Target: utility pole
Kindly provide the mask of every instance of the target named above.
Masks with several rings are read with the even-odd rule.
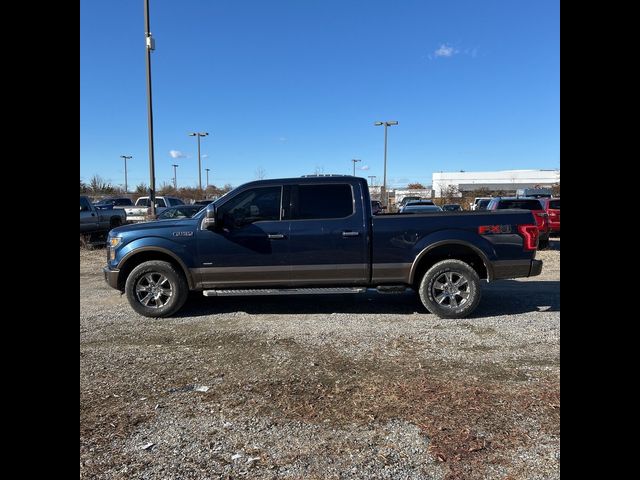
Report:
[[[205,171],[206,169],[206,188],[208,188],[209,184],[209,174],[210,168],[206,168]]]
[[[387,184],[387,177],[386,173],[387,167],[387,126],[399,125],[397,121],[386,121],[384,122],[375,122],[373,126],[379,126],[384,125],[384,171],[383,184],[381,192],[381,199],[384,206],[388,207]]]
[[[172,164],[172,165],[174,169],[174,189],[178,190],[177,189],[177,170],[176,170],[179,165],[177,164]]]
[[[357,162],[361,162],[361,160],[359,159],[353,159],[351,160],[353,163],[353,176],[355,176],[355,167],[356,169],[355,165]]]
[[[149,0],[144,0],[145,34],[146,62],[147,95],[148,117],[149,151],[149,161],[150,183],[149,191],[150,201],[151,218],[155,218],[156,213],[155,198],[155,171],[154,156],[153,133],[152,91],[151,70],[151,53],[155,48],[155,42],[150,31],[149,6]]]
[[[119,156],[124,159],[124,163],[125,171],[124,169],[125,177],[124,187],[125,189],[125,193],[128,193],[127,173],[127,160],[132,158],[132,156],[123,155]]]
[[[199,184],[199,188],[202,192],[201,171],[201,164],[200,143],[200,138],[204,136],[209,136],[208,132],[193,132],[188,134],[190,135],[188,136],[196,136],[197,138],[198,152],[198,170]]]

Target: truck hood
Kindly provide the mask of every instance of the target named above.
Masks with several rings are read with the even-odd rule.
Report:
[[[199,223],[199,219],[189,218],[183,218],[185,219],[167,220],[159,220],[139,223],[121,226],[110,231],[111,236],[119,236],[124,235],[128,237],[133,235],[137,232],[147,235],[152,232],[161,236],[164,232],[167,236],[169,231],[175,231],[179,229],[190,230],[194,230]]]

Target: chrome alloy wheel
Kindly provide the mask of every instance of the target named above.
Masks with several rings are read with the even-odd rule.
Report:
[[[165,275],[158,273],[148,273],[140,278],[135,287],[136,297],[139,302],[146,307],[151,308],[160,308],[167,304],[173,294],[172,286],[168,279]]]
[[[436,278],[432,285],[431,290],[432,295],[436,302],[442,307],[457,308],[467,303],[470,297],[469,282],[465,276],[457,272],[444,272]]]

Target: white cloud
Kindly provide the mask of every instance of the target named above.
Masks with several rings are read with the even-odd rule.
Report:
[[[460,51],[451,46],[444,44],[442,44],[434,53],[435,57],[450,57],[456,54]]]
[[[210,156],[207,154],[203,154],[202,153],[201,158],[207,158]]]
[[[187,158],[186,155],[181,152],[177,150],[170,150],[170,152],[169,153],[172,158]]]
[[[368,170],[371,168],[367,165],[364,165],[358,168],[361,170]]]
[[[287,140],[287,138],[285,137],[279,137],[278,141],[281,143],[285,143]]]

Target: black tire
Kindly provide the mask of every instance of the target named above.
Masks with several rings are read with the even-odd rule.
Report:
[[[164,261],[154,260],[142,263],[134,268],[127,278],[125,285],[125,293],[132,308],[138,313],[144,316],[156,318],[169,316],[177,312],[184,304],[187,299],[189,290],[186,280],[182,272],[177,270],[173,265]]]
[[[466,317],[474,311],[480,302],[481,293],[479,276],[471,266],[460,260],[451,259],[437,262],[424,275],[419,287],[419,296],[424,306],[432,313],[441,318],[453,319]]]
[[[543,249],[547,249],[549,246],[549,239],[544,239],[546,240],[539,240],[539,242],[538,249],[542,250]]]

